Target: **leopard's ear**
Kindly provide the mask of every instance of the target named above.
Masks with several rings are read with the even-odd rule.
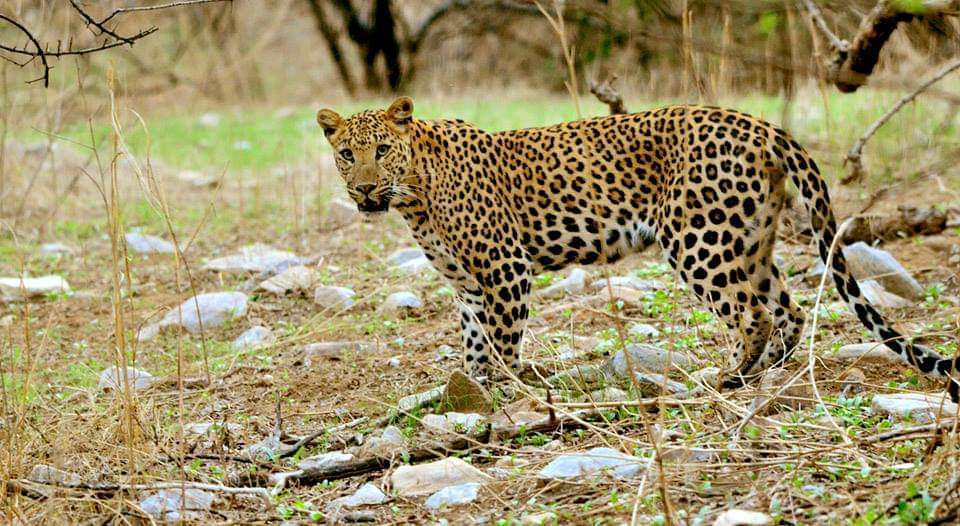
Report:
[[[406,96],[401,96],[395,100],[385,112],[386,117],[401,131],[406,131],[407,127],[412,122],[413,102],[411,98]]]
[[[340,128],[343,123],[343,120],[341,116],[335,112],[329,109],[321,109],[317,114],[317,121],[319,125],[328,139]]]

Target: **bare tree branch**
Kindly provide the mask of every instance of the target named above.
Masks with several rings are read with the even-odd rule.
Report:
[[[838,37],[829,29],[820,9],[813,0],[804,0],[804,4],[814,24],[828,39],[835,55],[826,66],[827,80],[836,86],[841,92],[848,93],[856,91],[860,86],[864,85],[876,66],[881,50],[901,22],[908,22],[917,18],[934,15],[956,15],[960,9],[960,0],[922,0],[918,2],[906,2],[902,0],[880,0],[863,18],[856,34],[851,42]]]
[[[37,79],[29,82],[34,82],[42,79],[45,87],[49,87],[49,72],[51,68],[47,60],[47,57],[40,43],[27,28],[17,21],[0,13],[0,19],[4,20],[11,24],[24,33],[37,49],[36,53],[30,55],[39,57],[41,61],[43,69],[43,75]],[[5,46],[0,45],[0,49],[8,50]],[[23,64],[25,65],[30,62],[29,61]]]
[[[611,85],[616,79],[616,75],[606,80],[597,82],[592,79],[588,80],[588,90],[599,100],[608,105],[609,109],[611,115],[629,113],[618,90]]]
[[[105,25],[117,15],[141,11],[152,11],[176,7],[217,2],[230,2],[234,0],[185,0],[158,5],[117,8],[108,16],[99,22],[85,10],[77,0],[69,0],[71,5],[95,35],[105,35],[109,37],[102,44],[78,49],[73,48],[72,39],[68,40],[66,48],[62,47],[61,40],[58,40],[55,49],[40,42],[29,29],[16,19],[0,14],[0,19],[12,25],[25,34],[36,50],[30,50],[26,44],[23,48],[12,45],[0,44],[0,51],[32,58],[22,63],[7,57],[0,57],[21,67],[25,67],[35,58],[40,58],[43,70],[42,76],[27,83],[43,80],[44,87],[49,87],[49,73],[52,68],[47,59],[90,54],[99,52],[124,45],[132,45],[137,41],[157,31],[158,27],[154,26],[141,30],[132,36],[123,36]]]
[[[841,181],[842,185],[861,180],[863,176],[862,153],[863,148],[869,139],[901,109],[907,104],[912,101],[922,92],[960,67],[960,58],[950,63],[937,74],[919,86],[913,91],[903,97],[880,118],[867,129],[856,142],[847,154],[845,161],[850,167],[848,176]]]

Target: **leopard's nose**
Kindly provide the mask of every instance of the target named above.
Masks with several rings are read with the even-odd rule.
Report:
[[[374,184],[359,184],[355,186],[357,191],[364,195],[369,195],[374,189],[376,185]]]

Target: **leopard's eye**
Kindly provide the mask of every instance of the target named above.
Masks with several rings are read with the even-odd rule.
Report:
[[[348,148],[345,148],[341,150],[340,149],[339,153],[342,158],[347,161],[352,162],[354,159],[353,151]]]
[[[389,151],[390,147],[388,144],[382,144],[377,146],[376,152],[377,158],[379,158],[383,156]]]

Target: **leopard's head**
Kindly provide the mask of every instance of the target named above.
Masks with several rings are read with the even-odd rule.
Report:
[[[400,97],[385,110],[365,111],[345,119],[332,110],[322,108],[317,115],[317,121],[335,152],[335,162],[346,184],[348,194],[357,204],[360,211],[368,213],[381,213],[387,211],[392,201],[410,193],[410,187],[406,185],[411,169],[412,150],[411,145],[411,133],[413,102],[409,97]]]

